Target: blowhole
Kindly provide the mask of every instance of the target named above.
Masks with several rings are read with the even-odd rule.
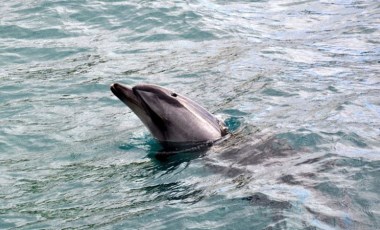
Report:
[[[171,93],[171,96],[175,97],[179,96],[175,93]]]

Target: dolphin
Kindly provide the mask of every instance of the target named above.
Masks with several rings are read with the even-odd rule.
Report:
[[[173,91],[160,86],[148,84],[141,84],[130,88],[121,84],[115,83],[110,86],[111,91],[134,112],[148,129],[155,139],[157,139],[164,147],[179,146],[192,146],[204,143],[211,143],[226,135],[228,131],[224,123],[218,119],[194,101]]]

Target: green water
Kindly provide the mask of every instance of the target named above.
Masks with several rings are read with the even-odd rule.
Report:
[[[380,51],[380,3],[376,1],[162,1],[16,1],[2,1],[0,11],[0,229],[380,229],[380,223],[380,65],[379,61]],[[232,132],[231,137],[202,152],[183,154],[161,161],[155,157],[160,147],[135,115],[110,92],[109,85],[115,82],[132,86],[141,83],[157,84],[192,98],[226,122]]]

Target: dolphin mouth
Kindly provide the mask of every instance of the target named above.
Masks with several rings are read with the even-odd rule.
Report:
[[[131,103],[140,106],[140,102],[138,96],[136,96],[133,89],[117,83],[115,83],[111,85],[110,88],[114,95],[117,97],[126,104],[129,105],[126,103]]]
[[[136,109],[144,111],[145,114],[157,122],[161,122],[162,121],[162,117],[160,116],[151,109],[148,103],[144,100],[139,93],[140,90],[136,89],[135,87],[131,88],[128,87],[117,83],[115,83],[110,86],[111,90],[115,96],[116,96],[136,113]]]
[[[147,125],[147,120],[151,121],[163,130],[166,128],[163,121],[164,119],[150,108],[149,104],[141,96],[139,91],[143,91],[145,90],[140,90],[135,87],[131,88],[117,83],[115,83],[110,86],[111,92],[117,97],[133,111],[143,122],[149,129],[149,125]]]

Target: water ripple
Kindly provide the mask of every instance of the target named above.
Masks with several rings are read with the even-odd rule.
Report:
[[[154,2],[137,0],[125,2],[116,0],[76,1],[4,1],[0,10],[0,153],[0,229],[103,228],[168,228],[341,229],[379,229],[379,193],[380,105],[377,95],[380,89],[379,46],[379,5],[377,1],[215,1],[203,0]],[[149,134],[137,117],[112,95],[108,87],[113,81],[132,85],[145,82],[166,86],[196,100],[226,122],[232,134],[207,151],[191,155],[187,153],[159,160],[156,156],[161,147]]]

